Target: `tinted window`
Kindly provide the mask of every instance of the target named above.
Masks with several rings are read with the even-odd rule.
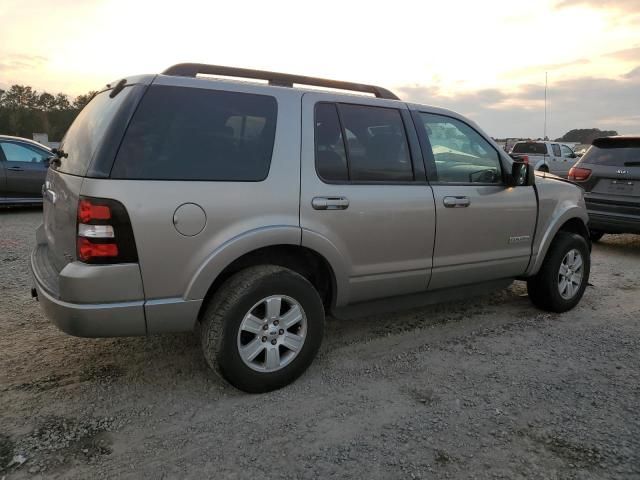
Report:
[[[349,177],[347,167],[346,154],[339,121],[336,105],[329,103],[320,103],[316,105],[315,114],[315,151],[317,172],[322,179],[330,181],[347,181]]]
[[[7,161],[12,162],[40,163],[52,155],[39,149],[21,144],[11,143],[3,143],[0,144]]]
[[[260,181],[265,179],[269,170],[276,128],[277,106],[275,98],[270,96],[202,89],[162,86],[152,86],[147,91],[130,123],[117,156],[111,176],[115,178],[132,179],[246,181]]]
[[[465,123],[449,117],[431,114],[421,113],[427,135],[430,141],[439,181],[457,183],[501,183],[501,171],[499,154],[481,135]]]
[[[561,148],[562,156],[565,157],[570,157],[574,153],[569,147],[565,145],[561,145],[560,148]]]
[[[512,150],[512,153],[526,154],[539,155],[546,155],[547,151],[546,144],[540,143],[528,143],[516,143]]]
[[[610,145],[599,147],[594,145],[590,147],[581,159],[581,164],[596,164],[614,166],[640,166],[640,142],[636,147],[623,145],[619,146],[614,145]]]
[[[113,98],[109,97],[110,90],[99,93],[88,103],[76,118],[65,135],[60,146],[67,156],[63,158],[57,170],[74,175],[85,175],[88,167],[101,142],[110,123],[119,108],[125,100],[133,91],[134,87],[126,87]]]

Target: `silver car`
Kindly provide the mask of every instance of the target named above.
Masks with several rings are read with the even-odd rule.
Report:
[[[144,335],[199,329],[206,361],[236,387],[249,392],[269,391],[290,383],[309,366],[321,343],[326,312],[340,318],[466,297],[508,285],[514,279],[526,279],[533,304],[558,313],[573,308],[581,299],[589,277],[590,247],[583,190],[561,179],[534,175],[532,168],[507,156],[475,123],[449,110],[403,102],[381,87],[267,72],[196,64],[179,64],[161,74],[126,78],[106,87],[83,110],[68,131],[48,173],[44,191],[44,219],[31,260],[36,294],[48,317],[66,333],[90,337]],[[268,84],[220,80],[221,75],[268,80]],[[322,88],[293,88],[294,83]]]

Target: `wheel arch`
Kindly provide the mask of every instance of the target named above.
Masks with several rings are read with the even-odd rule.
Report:
[[[561,214],[556,216],[554,221],[548,226],[539,246],[534,261],[532,261],[528,270],[526,276],[530,276],[534,275],[539,271],[551,245],[560,231],[575,233],[583,236],[591,248],[591,243],[587,226],[588,218],[585,210],[577,206],[565,209]]]
[[[327,311],[331,309],[335,303],[337,287],[334,269],[326,258],[314,250],[300,245],[288,244],[276,244],[260,247],[244,253],[230,262],[213,277],[209,281],[198,317],[199,320],[209,300],[225,281],[238,272],[249,267],[259,265],[276,265],[291,269],[306,278],[317,290]]]

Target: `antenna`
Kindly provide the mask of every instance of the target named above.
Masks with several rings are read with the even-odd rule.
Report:
[[[547,94],[548,76],[548,72],[545,72],[545,80],[544,101],[544,119],[543,136],[543,140],[547,141],[547,134],[546,136],[547,126]]]

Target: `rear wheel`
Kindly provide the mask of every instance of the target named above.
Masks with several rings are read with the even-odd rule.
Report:
[[[572,309],[581,299],[588,282],[590,270],[590,256],[588,243],[581,235],[566,232],[559,232],[551,245],[539,273],[527,281],[528,293],[531,300],[538,307],[546,310],[560,313]]]
[[[290,383],[303,373],[311,363],[320,346],[324,329],[324,308],[318,293],[309,281],[294,271],[279,266],[266,265],[248,268],[236,274],[226,281],[213,296],[203,315],[201,330],[201,338],[204,355],[209,365],[233,385],[244,391],[253,393],[264,392],[280,388]]]
[[[542,165],[538,170],[542,172],[549,173],[549,169],[546,165]]]
[[[600,231],[592,230],[590,230],[590,238],[592,242],[597,242],[603,237],[605,233]]]

